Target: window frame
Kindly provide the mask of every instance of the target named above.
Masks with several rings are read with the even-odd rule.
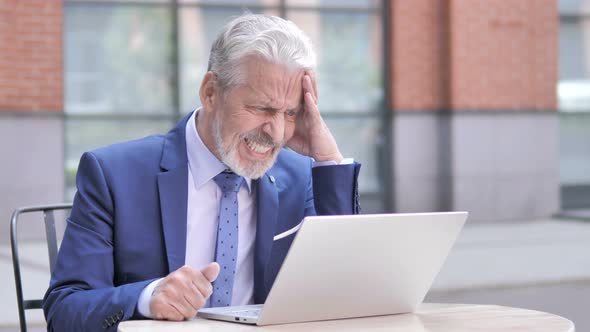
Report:
[[[382,72],[381,76],[382,98],[375,110],[342,111],[322,109],[323,116],[326,121],[333,119],[376,119],[379,123],[376,160],[366,161],[377,163],[377,177],[382,180],[377,192],[361,192],[362,197],[372,201],[374,208],[370,208],[369,212],[393,211],[392,162],[392,115],[388,108],[390,97],[389,85],[390,47],[387,1],[383,0],[379,1],[377,5],[363,7],[324,5],[290,5],[287,0],[277,0],[275,5],[250,5],[240,6],[233,3],[225,3],[221,1],[211,2],[194,2],[174,0],[153,0],[149,1],[133,0],[64,0],[64,10],[71,6],[105,6],[160,7],[169,8],[171,12],[173,35],[171,46],[174,54],[172,66],[173,70],[171,79],[172,85],[172,108],[170,113],[162,113],[132,112],[123,110],[106,113],[98,112],[88,112],[64,111],[64,121],[86,121],[99,120],[126,121],[134,119],[149,120],[157,120],[177,122],[185,115],[182,109],[182,79],[180,71],[181,63],[180,52],[182,44],[179,31],[180,24],[179,13],[183,8],[225,8],[229,9],[244,8],[255,10],[275,10],[283,17],[288,18],[288,12],[299,11],[303,12],[308,11],[323,13],[359,13],[371,15],[377,14],[380,18],[382,43],[381,66]],[[64,138],[64,173],[68,162],[68,141]],[[66,192],[71,185],[66,177]]]

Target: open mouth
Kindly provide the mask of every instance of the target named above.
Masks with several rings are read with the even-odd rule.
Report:
[[[262,155],[266,155],[273,147],[274,146],[265,145],[257,143],[246,138],[244,138],[244,141],[251,152],[254,152],[255,154]]]

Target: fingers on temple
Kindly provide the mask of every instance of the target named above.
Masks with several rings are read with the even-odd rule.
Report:
[[[310,75],[311,80],[313,88],[314,94],[316,101],[316,103],[319,95],[317,84],[316,75],[314,71],[308,71],[308,72]]]
[[[309,91],[312,95],[315,103],[317,103],[318,98],[317,89],[316,83],[313,74],[313,72],[309,71],[307,71],[303,78],[303,83],[304,93]]]
[[[305,103],[307,107],[307,111],[311,112],[313,114],[319,114],[319,109],[318,111],[317,105],[311,93],[310,92],[306,92],[304,96],[305,100]]]

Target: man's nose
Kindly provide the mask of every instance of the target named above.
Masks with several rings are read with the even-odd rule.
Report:
[[[266,133],[270,135],[275,143],[283,141],[285,124],[284,116],[282,112],[278,112],[272,116],[268,118],[263,128]]]

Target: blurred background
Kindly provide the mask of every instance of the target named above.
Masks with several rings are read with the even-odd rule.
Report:
[[[71,201],[75,192],[75,176],[79,158],[84,151],[113,143],[168,131],[183,116],[199,106],[197,92],[208,61],[209,48],[220,28],[230,19],[246,11],[282,16],[294,22],[310,36],[318,52],[320,109],[346,157],[352,157],[363,163],[359,186],[364,213],[469,210],[469,221],[428,295],[426,301],[509,305],[551,312],[573,320],[578,331],[590,331],[590,104],[590,0],[216,0],[0,0],[0,157],[2,161],[0,179],[0,331],[16,331],[18,322],[9,244],[9,218],[15,207]],[[19,231],[26,297],[41,297],[48,284],[48,263],[41,222],[26,219]],[[41,311],[27,313],[32,330],[45,330]]]

